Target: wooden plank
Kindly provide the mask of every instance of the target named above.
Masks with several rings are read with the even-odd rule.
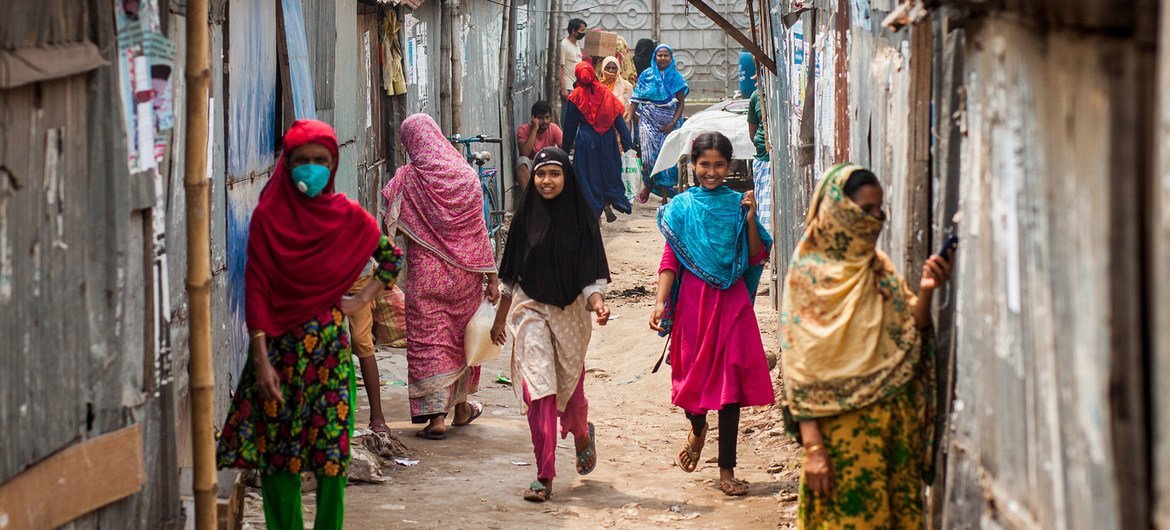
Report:
[[[1161,177],[1149,179],[1148,190],[1152,203],[1149,209],[1147,240],[1152,247],[1148,257],[1152,286],[1151,297],[1153,318],[1150,327],[1153,343],[1151,347],[1151,388],[1166,388],[1170,381],[1170,100],[1163,98],[1158,102],[1155,143],[1157,147],[1155,174]],[[1170,392],[1150,392],[1152,409],[1150,425],[1153,442],[1151,468],[1159,470],[1170,469]],[[1156,472],[1153,482],[1153,522],[1155,527],[1162,529],[1170,528],[1170,473]],[[1163,52],[1158,56],[1158,94],[1170,94],[1170,54]],[[1160,50],[1170,50],[1170,0],[1162,0],[1160,23]]]
[[[774,75],[777,73],[776,64],[774,60],[770,57],[755,43],[734,26],[715,10],[709,6],[702,0],[687,0],[689,3],[697,8],[736,41],[755,56],[758,61]]]
[[[1107,254],[1114,257],[1109,263],[1111,314],[1110,344],[1113,351],[1110,361],[1110,378],[1114,466],[1118,490],[1126,492],[1120,500],[1120,528],[1149,528],[1150,501],[1149,483],[1151,466],[1148,443],[1146,397],[1145,320],[1143,297],[1147,295],[1149,287],[1142,260],[1142,213],[1149,201],[1142,189],[1142,180],[1151,173],[1151,145],[1154,105],[1154,88],[1149,80],[1155,77],[1153,54],[1131,45],[1118,45],[1108,56],[1125,58],[1111,87],[1112,121],[1109,132],[1112,145],[1110,166],[1117,172],[1110,179],[1110,224],[1112,228]]]
[[[140,491],[146,479],[143,452],[143,438],[141,424],[132,426],[76,444],[37,464],[0,486],[0,521],[7,522],[7,528],[56,528],[83,515]]]
[[[913,286],[917,285],[921,277],[921,263],[932,253],[931,220],[932,188],[930,169],[931,123],[931,84],[933,73],[933,30],[930,14],[924,20],[910,29],[911,36],[909,104],[909,139],[907,198],[908,215],[903,272],[907,282]]]

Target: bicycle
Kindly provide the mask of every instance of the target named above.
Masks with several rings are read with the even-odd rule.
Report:
[[[497,257],[501,254],[506,238],[506,229],[507,213],[504,207],[502,199],[504,191],[498,178],[499,172],[497,168],[484,167],[491,159],[491,153],[487,151],[476,152],[472,150],[472,144],[478,143],[497,144],[502,144],[501,138],[489,137],[482,134],[464,138],[457,134],[446,138],[453,144],[462,145],[465,157],[470,165],[476,169],[483,193],[484,199],[484,219],[493,248]]]

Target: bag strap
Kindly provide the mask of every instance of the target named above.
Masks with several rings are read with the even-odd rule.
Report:
[[[667,340],[662,353],[656,363],[651,373],[656,373],[661,367],[666,357],[666,356],[670,342],[670,338],[668,335]]]

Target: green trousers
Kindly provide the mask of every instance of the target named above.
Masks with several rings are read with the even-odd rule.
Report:
[[[263,476],[261,480],[263,503],[267,527],[270,530],[304,530],[302,502],[302,483],[300,474],[284,472]],[[344,515],[344,491],[347,478],[343,476],[329,477],[317,473],[316,510],[314,530],[342,530]]]
[[[304,530],[302,499],[302,482],[300,473],[284,472],[261,476],[261,490],[266,521],[267,530]],[[344,518],[344,494],[347,478],[345,474],[334,477],[329,477],[317,472],[316,514],[313,530],[342,530]],[[349,364],[350,413],[348,419],[348,428],[351,440],[353,435],[356,404],[356,379],[352,359]]]

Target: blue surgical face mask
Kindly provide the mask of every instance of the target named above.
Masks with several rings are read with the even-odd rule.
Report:
[[[331,171],[328,167],[315,164],[305,164],[300,166],[293,168],[291,174],[297,189],[309,197],[312,198],[320,194],[329,182]]]

